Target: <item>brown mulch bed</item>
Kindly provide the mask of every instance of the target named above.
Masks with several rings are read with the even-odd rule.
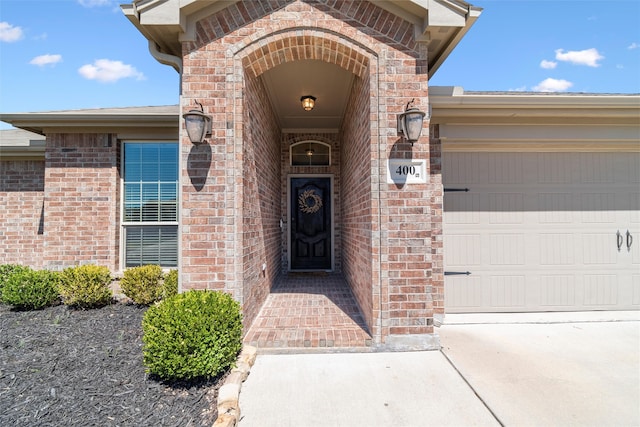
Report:
[[[0,426],[211,426],[217,417],[216,402],[218,388],[223,384],[223,378],[200,382],[166,383],[146,374],[142,361],[142,319],[145,309],[131,304],[117,303],[102,308],[82,311],[61,305],[35,311],[15,311],[6,305],[0,305]]]

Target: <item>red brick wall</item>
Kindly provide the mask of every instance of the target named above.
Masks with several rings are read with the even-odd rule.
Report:
[[[213,118],[213,134],[206,148],[194,148],[182,132],[182,158],[188,166],[184,173],[182,221],[182,283],[184,288],[226,289],[242,301],[245,278],[255,274],[253,260],[238,261],[239,254],[244,254],[245,207],[259,198],[243,176],[251,148],[244,147],[251,141],[245,121],[253,99],[248,100],[249,80],[285,62],[308,59],[322,60],[345,68],[359,78],[362,85],[354,94],[356,102],[363,106],[368,92],[369,109],[350,113],[359,124],[345,129],[356,141],[338,141],[340,155],[348,154],[350,162],[363,161],[358,150],[367,138],[370,143],[369,173],[368,186],[352,177],[337,177],[349,181],[339,183],[340,201],[349,204],[340,210],[345,216],[337,226],[349,225],[342,230],[342,265],[373,331],[375,341],[384,344],[385,336],[432,333],[433,294],[440,291],[441,276],[433,267],[441,265],[440,231],[441,199],[439,175],[430,156],[428,130],[412,148],[396,136],[396,117],[412,97],[423,111],[428,109],[426,47],[415,42],[413,25],[369,2],[328,0],[309,3],[298,1],[240,1],[196,24],[196,40],[183,43],[182,109],[186,112],[198,99]],[[429,183],[398,186],[386,183],[386,161],[395,157],[426,160],[429,170]],[[366,258],[368,244],[371,269],[353,264]],[[359,191],[369,192],[369,200],[350,200]],[[342,171],[353,165],[341,158]],[[368,223],[357,223],[368,216]]]
[[[372,265],[375,261],[372,252],[372,229],[371,225],[374,220],[372,213],[372,171],[371,150],[372,144],[369,121],[370,101],[369,79],[367,75],[364,79],[356,79],[344,118],[344,127],[340,136],[343,163],[341,171],[342,181],[342,220],[343,240],[342,249],[344,261],[344,275],[351,288],[370,331],[375,327],[374,318],[380,314],[374,313],[373,298]]]
[[[380,206],[381,242],[382,256],[381,271],[387,275],[381,279],[382,336],[433,333],[432,267],[435,255],[432,251],[432,232],[440,226],[433,223],[432,209],[442,209],[437,206],[432,206],[431,191],[438,188],[438,183],[433,183],[431,179],[425,184],[412,184],[398,185],[386,182],[386,158],[425,160],[430,170],[430,154],[427,122],[424,127],[421,139],[412,145],[396,136],[396,116],[403,111],[406,102],[415,98],[415,105],[423,110],[428,108],[427,88],[428,80],[425,47],[417,52],[417,58],[398,51],[388,51],[386,67],[380,74],[380,92],[386,106],[387,116],[385,126],[381,131],[385,153],[380,159],[380,185],[381,191]]]
[[[246,328],[251,324],[268,295],[272,285],[280,272],[281,238],[280,222],[281,214],[280,197],[281,193],[280,180],[281,174],[280,151],[280,131],[261,80],[247,75],[245,82],[245,96],[252,101],[245,110],[242,178],[243,200],[243,239],[242,243],[243,251],[243,314]],[[267,267],[263,271],[263,263]]]
[[[0,264],[22,264],[38,269],[42,267],[44,196],[44,160],[20,160],[8,161],[0,161],[0,206],[2,206],[2,213],[0,217]]]
[[[44,232],[44,267],[51,269],[61,269],[68,266],[91,263],[105,266],[114,271],[118,268],[119,241],[118,216],[120,203],[117,161],[118,144],[112,142],[111,147],[105,147],[103,134],[49,134],[47,138],[45,157]]]

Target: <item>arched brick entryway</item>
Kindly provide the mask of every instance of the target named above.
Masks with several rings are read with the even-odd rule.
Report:
[[[396,116],[413,97],[417,105],[427,109],[427,46],[415,40],[415,25],[369,2],[280,1],[264,2],[239,1],[195,22],[195,38],[183,43],[182,109],[187,111],[198,99],[213,118],[213,132],[199,177],[186,171],[182,183],[182,224],[181,283],[188,289],[222,289],[232,293],[243,305],[246,326],[252,323],[282,270],[282,213],[283,141],[288,138],[274,122],[268,96],[261,81],[262,74],[283,64],[296,61],[322,61],[346,69],[355,76],[342,127],[336,139],[339,149],[341,268],[371,331],[374,346],[406,342],[429,348],[433,325],[434,300],[442,311],[441,190],[437,149],[430,153],[428,133],[411,147],[396,136]],[[387,182],[387,159],[417,158],[427,161],[429,182],[406,187]],[[181,139],[184,165],[201,165],[197,151],[184,135]],[[191,185],[195,177],[200,186]]]
[[[338,134],[324,135],[315,133],[299,134],[281,134],[279,139],[281,164],[280,179],[277,183],[283,195],[281,199],[281,217],[286,217],[287,206],[286,201],[287,176],[291,173],[304,172],[291,167],[287,161],[289,145],[301,138],[326,140],[334,146],[336,155],[332,166],[316,172],[330,173],[334,180],[335,211],[334,215],[336,234],[334,243],[337,261],[336,271],[325,280],[335,290],[336,283],[348,285],[356,301],[350,304],[359,307],[367,329],[375,332],[379,311],[373,304],[373,295],[379,288],[373,280],[373,270],[379,268],[376,259],[362,253],[361,248],[377,246],[379,242],[373,242],[373,235],[361,229],[362,224],[372,224],[372,206],[377,195],[372,193],[370,181],[361,177],[372,176],[372,160],[377,158],[377,139],[372,145],[373,135],[377,135],[376,120],[371,123],[371,116],[376,116],[377,106],[371,106],[370,95],[377,87],[377,58],[375,53],[340,35],[319,28],[311,29],[293,28],[266,36],[239,50],[235,56],[234,66],[242,67],[244,79],[235,87],[243,93],[243,119],[247,120],[243,127],[244,154],[250,157],[244,159],[245,171],[257,163],[251,160],[253,148],[245,146],[254,142],[259,144],[270,143],[253,134],[256,125],[255,120],[265,102],[259,78],[265,72],[288,62],[312,60],[322,61],[344,68],[355,76],[350,105],[347,110],[343,128]],[[331,339],[321,340],[351,347],[356,340],[362,344],[370,341],[369,335],[358,331],[363,325],[357,325],[353,333],[364,338],[353,340]],[[262,180],[244,179],[245,201],[253,198],[251,188],[257,188]],[[245,307],[252,307],[251,293],[246,293]],[[281,247],[287,248],[286,232],[281,239]],[[262,153],[270,151],[262,146],[255,149]],[[343,274],[346,281],[336,278],[335,274]],[[251,103],[247,99],[260,99],[261,103]],[[263,129],[268,128],[263,121],[259,127]],[[287,270],[285,261],[283,275]],[[316,323],[314,319],[307,322]]]

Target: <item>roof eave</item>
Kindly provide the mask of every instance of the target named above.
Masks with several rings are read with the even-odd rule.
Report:
[[[466,16],[465,25],[456,31],[454,37],[450,38],[443,49],[436,55],[433,58],[429,57],[429,78],[431,78],[461,41],[478,19],[482,11],[481,8],[470,6]]]
[[[43,135],[55,129],[74,129],[74,132],[80,133],[89,131],[94,132],[98,129],[110,129],[117,131],[124,129],[168,129],[177,130],[179,123],[179,114],[139,114],[135,115],[122,113],[118,114],[61,114],[55,113],[30,113],[0,114],[0,120],[10,124],[14,127]]]
[[[429,95],[432,112],[431,124],[454,123],[479,123],[488,124],[542,122],[549,123],[557,122],[572,123],[605,123],[640,124],[640,95],[562,94],[537,94],[499,93],[465,94],[460,87],[431,87]]]

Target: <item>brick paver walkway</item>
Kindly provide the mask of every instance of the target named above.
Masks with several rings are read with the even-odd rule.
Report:
[[[299,348],[318,349],[359,348],[370,350],[371,338],[348,285],[340,274],[318,273],[291,273],[282,277],[274,286],[259,314],[244,338],[244,342],[262,349],[282,350]]]

